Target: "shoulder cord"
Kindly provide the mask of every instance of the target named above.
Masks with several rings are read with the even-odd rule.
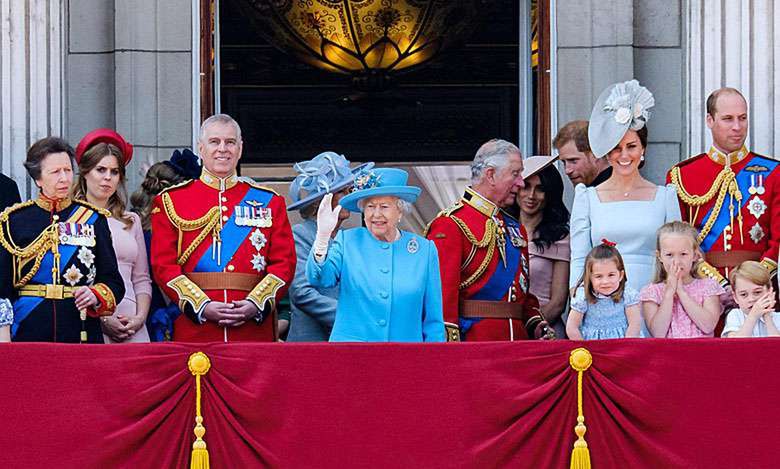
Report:
[[[192,220],[188,220],[181,217],[176,213],[173,203],[168,193],[163,193],[162,198],[163,204],[166,214],[171,222],[177,227],[179,231],[178,252],[177,263],[183,265],[201,242],[211,233],[215,242],[220,241],[220,234],[222,227],[219,222],[220,211],[218,206],[212,207],[206,214],[199,218]],[[197,230],[202,230],[183,252],[181,253],[182,231],[194,231]]]

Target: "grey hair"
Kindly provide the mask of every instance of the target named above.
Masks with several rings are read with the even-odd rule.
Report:
[[[401,214],[406,214],[410,213],[412,208],[412,204],[407,201],[400,198],[396,198],[397,208],[403,213]],[[373,197],[369,197],[359,200],[356,205],[363,211],[365,203]]]
[[[502,169],[508,164],[510,155],[515,154],[522,155],[518,147],[512,143],[501,139],[491,139],[480,147],[477,152],[471,165],[471,184],[477,184],[482,180],[485,170],[489,167],[495,168],[497,171]]]
[[[199,137],[199,141],[203,142],[207,128],[213,124],[217,123],[224,124],[228,124],[233,125],[236,131],[237,139],[240,143],[242,134],[241,129],[238,123],[230,116],[226,114],[215,114],[206,119],[202,124],[200,128]]]

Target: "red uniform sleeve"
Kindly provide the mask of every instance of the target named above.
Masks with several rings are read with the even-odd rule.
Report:
[[[456,224],[449,218],[445,216],[440,216],[432,222],[427,235],[428,239],[433,241],[438,251],[441,276],[443,305],[443,317],[445,322],[458,327],[460,288],[461,277],[460,272],[462,262],[462,233]]]

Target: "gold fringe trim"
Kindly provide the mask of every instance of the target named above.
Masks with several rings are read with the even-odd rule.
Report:
[[[577,401],[578,411],[577,424],[574,429],[577,437],[571,456],[570,469],[591,469],[590,455],[587,443],[584,437],[587,430],[584,423],[582,387],[583,373],[592,365],[592,357],[589,351],[584,348],[577,348],[571,352],[569,360],[570,366],[578,373],[577,380]]]
[[[210,469],[209,455],[206,444],[203,438],[205,431],[203,424],[203,418],[201,412],[201,376],[205,375],[209,370],[211,365],[208,356],[201,352],[197,352],[190,355],[188,362],[188,367],[191,373],[195,376],[196,386],[196,424],[194,430],[196,438],[193,444],[191,458],[190,469]]]

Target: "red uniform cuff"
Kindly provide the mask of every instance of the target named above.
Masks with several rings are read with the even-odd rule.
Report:
[[[90,288],[90,289],[98,300],[98,305],[87,309],[87,314],[92,317],[107,316],[112,315],[116,307],[116,301],[113,293],[104,283],[99,283]]]

